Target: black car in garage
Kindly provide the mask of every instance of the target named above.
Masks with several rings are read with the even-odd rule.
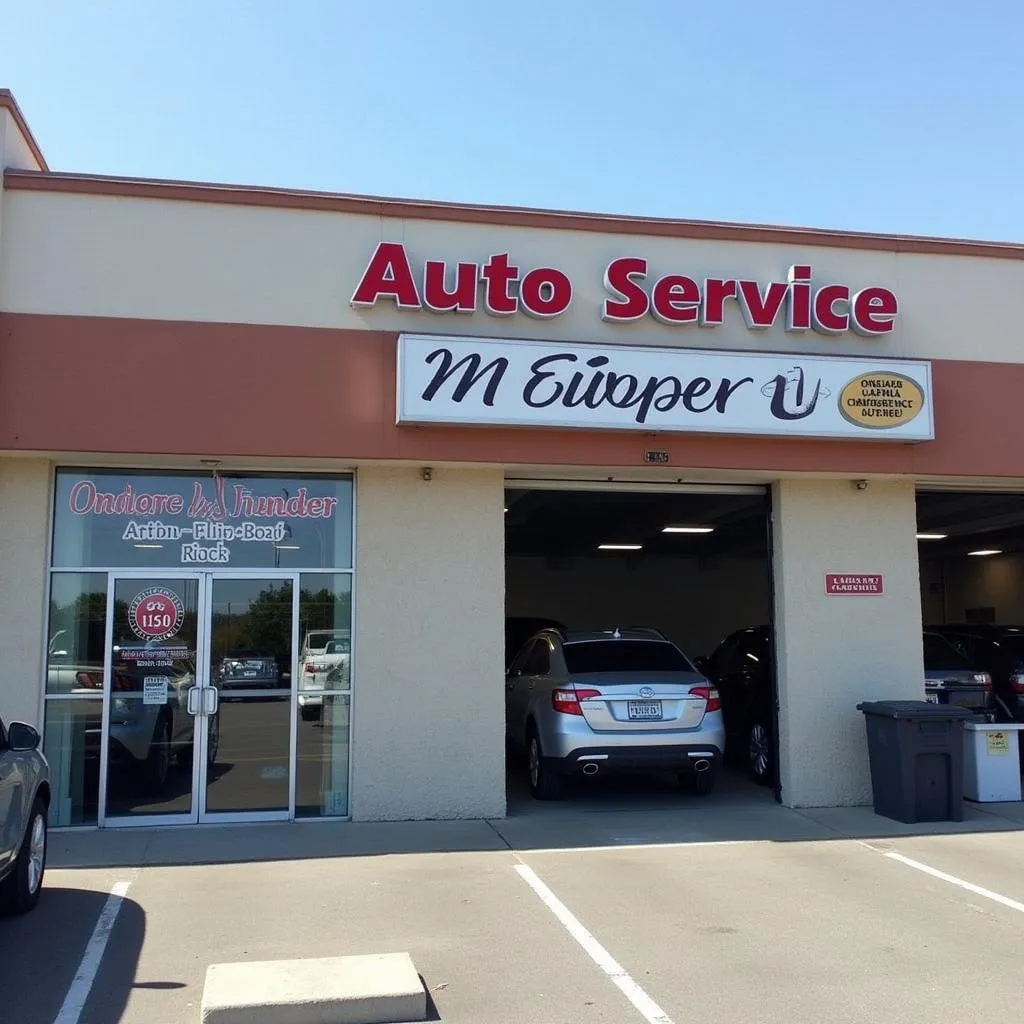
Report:
[[[726,731],[726,755],[731,758],[741,756],[753,780],[762,785],[775,785],[777,769],[775,729],[774,668],[770,629],[765,625],[740,630],[729,635],[708,658],[697,659],[697,666],[719,688]]]
[[[940,635],[959,652],[973,666],[989,674],[991,678],[994,709],[999,721],[1024,722],[1024,627],[989,624],[976,624],[964,623],[927,626],[929,632]]]

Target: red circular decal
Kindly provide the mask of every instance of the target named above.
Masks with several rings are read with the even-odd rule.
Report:
[[[138,637],[145,640],[162,640],[172,638],[181,627],[184,616],[184,609],[181,599],[174,592],[162,587],[155,587],[144,590],[135,597],[129,608],[129,626]]]

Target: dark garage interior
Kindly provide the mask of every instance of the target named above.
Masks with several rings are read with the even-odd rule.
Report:
[[[728,636],[749,627],[768,627],[772,616],[767,491],[754,487],[661,490],[573,489],[506,489],[506,603],[507,665],[542,620],[556,622],[570,631],[646,628],[659,630],[692,660],[710,656]],[[635,795],[660,791],[657,779],[638,776],[633,779],[586,781],[592,793],[625,785]],[[722,774],[715,793],[736,783],[748,789],[742,755],[745,741],[728,744],[738,770]],[[773,684],[771,658],[763,656],[765,704],[771,704]],[[518,803],[515,764],[510,774],[510,804]]]

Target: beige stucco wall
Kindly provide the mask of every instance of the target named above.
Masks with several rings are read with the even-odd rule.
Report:
[[[870,802],[871,794],[864,724],[856,703],[865,699],[923,699],[923,672],[914,483],[875,481],[858,491],[851,480],[782,480],[773,486],[780,763],[783,802],[791,806],[851,805]],[[826,597],[823,575],[832,572],[884,573],[885,595]]]
[[[42,670],[41,666],[45,592],[48,511],[49,507],[50,467],[46,461],[0,458],[0,663],[4,668],[0,675],[0,715],[5,721],[21,720],[38,726]]]
[[[0,308],[10,312],[271,324],[744,350],[1020,362],[1019,345],[1005,325],[1024,317],[1024,260],[835,248],[815,245],[813,235],[803,245],[658,237],[541,227],[515,227],[276,208],[9,189],[6,197],[0,253]],[[810,263],[816,283],[843,283],[855,289],[879,284],[895,291],[901,310],[892,334],[879,338],[786,333],[781,324],[764,331],[746,330],[738,306],[730,304],[725,325],[712,329],[662,325],[649,316],[630,324],[605,323],[600,318],[604,271],[611,259],[643,255],[649,262],[648,290],[660,275],[749,276],[761,282],[784,281],[790,264]],[[564,315],[542,321],[521,313],[507,317],[403,311],[386,301],[371,309],[353,309],[350,299],[379,241],[404,241],[418,281],[424,259],[484,262],[491,254],[506,252],[521,270],[550,265],[569,275],[574,287],[572,306]]]
[[[431,481],[424,481],[419,468],[366,468],[357,472],[355,631],[351,799],[351,814],[356,821],[504,816],[505,810],[503,649],[504,580],[503,475],[500,470],[435,469]]]

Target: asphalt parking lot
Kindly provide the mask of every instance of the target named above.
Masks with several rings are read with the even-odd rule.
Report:
[[[624,785],[592,790],[563,805],[530,805],[513,797],[508,819],[493,822],[267,825],[53,834],[45,897],[28,918],[0,920],[2,1019],[27,1024],[182,1024],[198,1020],[205,970],[212,963],[408,950],[429,989],[439,1019],[456,1024],[664,1022],[937,1022],[1018,1021],[1024,951],[1024,812],[1020,805],[970,806],[964,823],[905,827],[860,808],[797,812],[778,807],[763,791],[728,786],[711,802],[656,787],[639,791]],[[118,912],[97,952],[97,922],[113,905]],[[82,982],[101,953],[91,986]]]

